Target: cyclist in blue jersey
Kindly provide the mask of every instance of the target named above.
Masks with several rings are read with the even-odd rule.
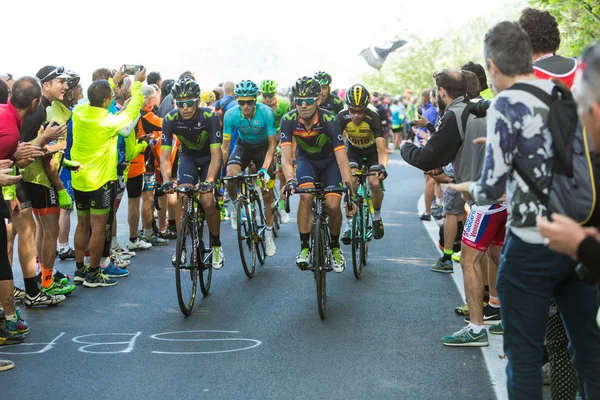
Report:
[[[171,93],[177,107],[166,115],[163,122],[160,168],[163,178],[163,186],[168,192],[172,191],[171,172],[172,174],[171,153],[175,134],[180,142],[180,155],[177,176],[177,186],[198,186],[201,191],[200,201],[204,210],[211,237],[211,245],[213,249],[212,264],[213,269],[222,269],[224,258],[220,238],[220,214],[214,203],[213,192],[215,180],[219,179],[221,162],[221,150],[222,138],[219,129],[219,118],[210,108],[199,107],[201,90],[198,84],[190,79],[183,79],[175,84]],[[183,203],[176,210],[176,221],[178,231],[181,218]],[[176,261],[173,255],[172,262]]]
[[[238,83],[234,90],[238,105],[231,108],[224,114],[223,131],[223,157],[227,165],[227,176],[239,175],[252,161],[259,169],[257,173],[261,174],[266,185],[266,189],[263,193],[266,223],[265,242],[265,252],[268,257],[276,254],[276,247],[272,236],[273,221],[273,210],[271,206],[274,199],[273,189],[275,183],[274,166],[274,157],[277,145],[277,137],[273,110],[265,104],[257,103],[258,87],[255,83],[249,80],[245,80]],[[237,216],[236,212],[237,200],[237,183],[232,180],[228,182],[227,189],[233,204],[231,223],[232,229],[237,229]],[[229,156],[229,143],[234,130],[238,131],[239,135],[233,150]]]
[[[352,182],[352,176],[345,146],[343,142],[341,129],[334,114],[322,108],[319,108],[321,87],[318,81],[311,77],[303,77],[297,80],[292,90],[296,109],[283,116],[281,123],[282,166],[287,183],[284,190],[292,192],[296,189],[314,187],[314,182],[319,181],[324,188],[340,187],[343,182]],[[331,235],[332,269],[339,274],[345,270],[345,260],[339,242],[343,217],[340,207],[341,195],[334,193],[327,193],[325,199],[325,205],[329,217],[328,222]],[[312,194],[301,194],[297,217],[301,246],[301,250],[296,259],[297,266],[302,269],[308,266],[311,258],[310,235],[312,228],[311,210],[312,202]],[[297,148],[295,178],[292,162],[292,139],[296,140]],[[351,198],[345,200],[352,205],[351,215],[356,211]]]

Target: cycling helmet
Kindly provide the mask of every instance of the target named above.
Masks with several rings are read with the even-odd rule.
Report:
[[[235,92],[236,97],[256,97],[258,93],[259,89],[257,85],[253,82],[249,80],[243,80],[236,85],[234,89],[234,94]]]
[[[275,94],[277,91],[278,84],[276,81],[272,80],[263,80],[261,83],[260,90],[261,94]]]
[[[370,102],[370,95],[367,89],[363,85],[359,84],[353,84],[346,92],[345,97],[345,101],[349,107],[363,108],[367,107]]]
[[[76,73],[73,71],[69,70],[65,72],[70,76],[66,80],[68,86],[68,90],[70,90],[74,88],[79,84],[80,80],[80,76]]]
[[[315,73],[314,78],[318,81],[320,85],[327,85],[331,84],[332,80],[331,76],[328,73],[321,71]]]
[[[318,81],[311,77],[306,76],[297,80],[295,84],[292,88],[292,93],[294,97],[318,97],[320,94],[320,85]]]
[[[191,79],[182,79],[175,84],[171,90],[171,94],[174,99],[183,98],[199,98],[201,93],[201,89],[197,82]]]

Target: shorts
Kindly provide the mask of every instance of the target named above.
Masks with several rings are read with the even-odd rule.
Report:
[[[342,179],[337,162],[334,156],[331,156],[323,160],[314,160],[300,156],[296,160],[296,177],[299,187],[305,187],[313,185],[316,181],[321,183],[325,189],[332,188],[338,188],[342,186]],[[332,195],[341,197],[341,194],[337,193],[328,193],[326,196]]]
[[[377,150],[375,145],[362,149],[357,148],[351,145],[347,144],[346,149],[350,166],[350,168],[355,169],[359,169],[364,166],[366,171],[371,171],[377,170],[379,163]]]
[[[482,251],[486,251],[490,245],[503,246],[505,238],[507,217],[507,210],[503,209],[500,211],[492,213],[478,211],[474,206],[467,218],[464,228],[462,239],[462,243],[469,247]]]
[[[63,168],[60,173],[60,178],[62,182],[64,187],[67,191],[71,198],[74,199],[74,190],[72,184],[71,171],[65,168]]]
[[[128,178],[126,185],[127,192],[128,198],[132,198],[130,199],[141,197],[142,192],[144,183],[144,174],[141,174],[132,178]]]
[[[211,160],[211,156],[194,157],[183,154],[180,155],[177,179],[177,184],[188,184],[195,185],[199,182],[204,182],[207,178],[209,167]],[[218,175],[215,180],[219,178]]]
[[[156,184],[155,173],[153,172],[149,173],[147,172],[143,174],[143,191],[154,191]]]
[[[404,133],[404,130],[402,125],[398,126],[392,126],[392,132],[396,134]]]
[[[60,213],[60,209],[58,199],[58,194],[54,188],[48,188],[42,185],[25,182],[19,182],[21,185],[17,184],[17,197],[19,200],[22,209],[28,208],[32,208],[35,215],[41,216]]]
[[[126,187],[126,183],[124,181],[124,176],[122,175],[118,175],[118,179],[115,186],[115,192],[116,190],[115,198],[118,202],[122,199],[125,192]]]
[[[90,192],[86,192],[75,190],[74,191],[77,211],[78,215],[86,215],[90,213],[97,215],[107,214],[110,210],[112,205],[112,192],[115,186],[113,182],[107,182],[99,188]]]
[[[232,165],[239,165],[242,170],[245,170],[250,164],[252,162],[256,165],[258,170],[263,165],[268,149],[268,144],[260,148],[253,148],[246,145],[239,139],[231,154],[227,163],[227,166]],[[270,180],[268,187],[272,189],[271,182],[274,186],[275,174],[275,165],[273,161],[267,170]]]
[[[445,188],[443,194],[443,201],[444,213],[452,215],[461,215],[464,211],[465,201],[462,196],[461,193],[447,188]]]

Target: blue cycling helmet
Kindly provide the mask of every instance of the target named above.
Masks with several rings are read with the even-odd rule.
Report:
[[[257,97],[259,91],[259,87],[253,82],[249,80],[243,80],[236,85],[234,89],[234,94],[235,92],[236,97]]]

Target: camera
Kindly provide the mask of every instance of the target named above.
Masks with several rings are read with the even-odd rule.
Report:
[[[128,75],[133,75],[138,71],[143,69],[144,68],[143,65],[137,65],[129,64],[125,64],[123,70],[124,73]]]
[[[491,101],[492,100],[481,100],[477,102],[470,102],[469,104],[469,108],[470,106],[469,112],[479,118],[483,118],[486,117],[488,108],[490,107]]]

